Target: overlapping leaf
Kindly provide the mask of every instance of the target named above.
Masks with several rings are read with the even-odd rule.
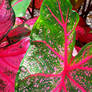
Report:
[[[9,0],[0,0],[0,40],[9,32],[11,27],[13,26],[14,22],[14,13],[9,2]]]
[[[26,91],[31,92],[68,92],[66,91],[71,92],[86,92],[90,91],[92,87],[91,78],[92,68],[90,60],[92,59],[92,43],[88,44],[87,46],[83,48],[81,52],[72,60],[72,51],[74,47],[75,41],[75,30],[74,30],[78,22],[78,16],[76,12],[72,11],[72,8],[70,3],[69,0],[44,0],[43,4],[42,5],[40,16],[37,21],[33,28],[31,35],[31,45],[27,52],[27,53],[22,62],[20,66],[20,68],[16,77],[16,83],[15,88],[16,92]],[[89,77],[91,79],[88,81]]]
[[[23,39],[17,43],[9,46],[5,48],[4,46],[4,48],[0,48],[0,92],[15,92],[15,91],[14,87],[15,83],[16,74],[19,68],[20,63],[23,58],[25,53],[26,53],[26,51],[28,48],[30,43],[29,42],[29,38],[25,38]]]
[[[12,3],[13,7],[16,17],[23,17],[24,16],[29,5],[31,0],[13,0]]]
[[[72,70],[73,70],[70,74],[72,77],[78,84],[77,86],[83,91],[84,89],[84,92],[91,92],[92,88],[92,80],[91,82],[92,78],[92,62],[91,64],[92,58],[92,43],[89,43],[87,44],[81,49],[79,53],[75,58],[73,61],[73,63],[71,69]]]
[[[33,26],[38,18],[39,17],[35,17],[31,19],[30,19],[25,22],[26,25],[30,26],[31,31],[33,27]]]
[[[21,39],[27,36],[29,36],[31,31],[24,27],[23,23],[22,25],[20,25],[9,32],[8,35],[7,35],[10,42],[10,44],[20,41]],[[2,41],[2,43],[7,42],[7,38],[4,38]]]

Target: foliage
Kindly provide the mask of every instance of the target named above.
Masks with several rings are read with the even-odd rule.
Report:
[[[34,0],[34,8],[39,9],[40,9],[41,5],[43,1],[44,0]],[[32,0],[30,4],[30,7],[32,7],[33,0]]]
[[[0,40],[4,38],[2,37],[6,36],[4,35],[9,32],[14,23],[14,16],[15,18],[14,13],[11,7],[9,2],[6,0],[0,0],[1,1],[0,8]]]
[[[26,13],[26,9],[27,9],[29,5],[31,0],[13,0],[12,3],[13,7],[16,17],[23,17]]]
[[[65,92],[82,92],[91,92],[92,90],[92,62],[91,64],[92,56],[92,43],[88,43],[92,41],[92,34],[91,30],[92,30],[87,24],[87,18],[91,18],[91,14],[89,14],[92,9],[92,0],[38,0],[0,0],[0,92],[41,92]],[[40,10],[40,17],[39,15],[35,13]],[[77,48],[77,55],[75,52]],[[15,81],[15,77],[16,79],[16,84]],[[29,37],[30,34],[30,39]],[[15,85],[15,90],[14,88]]]
[[[14,92],[15,90],[14,91],[15,81],[16,75],[19,68],[20,63],[24,56],[28,48],[30,43],[29,42],[29,38],[25,38],[20,41],[5,48],[4,46],[4,48],[0,48],[0,92]]]
[[[23,24],[18,26],[19,27],[13,28],[13,27],[15,20],[14,12],[11,6],[11,2],[7,0],[0,0],[0,92],[14,92],[15,90],[14,91],[15,81],[16,75],[19,68],[20,63],[24,56],[30,44],[29,41],[29,37],[25,37],[28,36],[30,34],[30,30],[26,29]]]
[[[92,43],[86,44],[81,50],[78,54],[77,56],[72,59],[72,54],[75,44],[75,28],[78,22],[79,18],[77,13],[73,11],[72,10],[72,6],[69,0],[44,0],[41,8],[40,15],[36,23],[35,23],[30,36],[31,40],[31,44],[25,56],[20,65],[20,68],[16,77],[15,91],[18,92],[18,91],[23,92],[21,91],[34,92],[68,92],[90,92],[92,87],[92,62],[91,64],[92,56]]]

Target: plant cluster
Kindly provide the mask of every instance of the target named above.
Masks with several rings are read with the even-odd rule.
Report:
[[[91,28],[92,23],[88,24],[89,23],[87,22],[92,20],[92,0],[0,0],[0,92],[91,92],[92,90],[92,31],[92,26]]]

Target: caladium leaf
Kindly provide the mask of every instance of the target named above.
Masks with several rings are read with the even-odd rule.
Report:
[[[3,47],[5,48],[0,49],[0,92],[15,92],[14,88],[15,82],[16,74],[19,68],[20,63],[24,56],[29,46],[30,42],[29,43],[29,38],[25,38],[23,39],[17,43],[9,46],[7,47]]]
[[[7,35],[10,41],[10,43],[19,41],[23,38],[27,36],[29,36],[31,31],[29,29],[25,28],[23,24],[21,25],[20,25],[9,32],[8,35]],[[3,42],[7,40],[7,38],[5,38],[1,41]]]
[[[9,0],[0,0],[0,40],[9,32],[11,27],[13,26],[14,22],[14,13],[9,2]]]
[[[13,26],[17,26],[23,24],[24,20],[19,18],[20,17],[16,17],[15,25]]]
[[[31,1],[32,0],[13,0],[12,3],[12,4],[16,17],[23,17],[26,13],[26,11]],[[15,4],[14,5],[14,3],[15,3]]]
[[[90,91],[91,87],[91,80],[86,83],[89,77],[91,79],[90,75],[83,77],[88,71],[88,74],[91,74],[92,68],[92,67],[89,61],[92,59],[92,52],[91,48],[92,43],[83,48],[83,49],[80,56],[79,55],[75,58],[72,61],[72,54],[75,42],[75,30],[74,30],[78,22],[79,18],[77,13],[73,11],[70,3],[69,0],[44,0],[41,9],[40,16],[35,24],[31,33],[31,45],[26,54],[21,64],[20,63],[20,68],[16,77],[15,91],[19,91],[38,92],[42,91],[40,92],[73,92],[71,91],[78,92],[86,92]],[[76,74],[78,76],[75,78],[79,78],[78,80],[74,78]],[[80,74],[82,70],[83,72],[84,73]],[[86,82],[83,82],[83,78],[84,80]],[[82,58],[81,56],[83,56],[83,60]],[[87,84],[90,83],[89,85]]]
[[[20,25],[15,28],[15,27],[8,33],[6,38],[4,38],[1,42],[0,47],[4,47],[15,43],[19,41],[23,38],[29,36],[31,31],[30,29],[32,29],[32,28],[34,24],[38,18],[39,17],[34,17],[36,18],[31,19]],[[16,23],[15,21],[15,25],[16,27]],[[18,17],[17,19],[19,20]],[[21,22],[20,21],[20,23],[21,23]],[[30,27],[31,28],[29,28],[29,27]],[[9,43],[8,44],[8,42],[9,42]]]
[[[30,26],[31,31],[33,27],[33,26],[38,18],[39,17],[35,17],[31,19],[30,19],[25,22],[26,25]]]
[[[72,64],[71,69],[75,71],[70,72],[70,74],[74,80],[75,81],[78,83],[78,86],[81,85],[79,88],[84,92],[91,92],[92,88],[92,80],[91,82],[92,78],[92,62],[91,64],[92,60],[92,42],[87,44],[86,44],[80,51],[73,61],[71,62]],[[86,89],[85,90],[85,91],[82,90]]]

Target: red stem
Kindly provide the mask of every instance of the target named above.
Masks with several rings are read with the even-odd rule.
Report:
[[[64,81],[63,83],[64,91],[67,92],[66,86]],[[60,90],[60,92],[61,92],[61,91]]]
[[[58,4],[61,17],[63,23],[65,23],[64,20],[63,16],[60,5],[59,1],[57,0]]]
[[[58,74],[49,74],[41,73],[31,74],[25,78],[23,79],[25,80],[31,77],[35,77],[40,76],[48,78],[49,77],[60,77],[62,74],[62,72]]]
[[[85,70],[88,71],[92,71],[92,68],[88,67],[77,67],[77,69]]]
[[[64,57],[65,55],[64,62],[64,68],[68,67],[67,66],[67,48],[68,44],[67,33],[67,25],[65,23],[63,26],[65,39],[65,50]]]

